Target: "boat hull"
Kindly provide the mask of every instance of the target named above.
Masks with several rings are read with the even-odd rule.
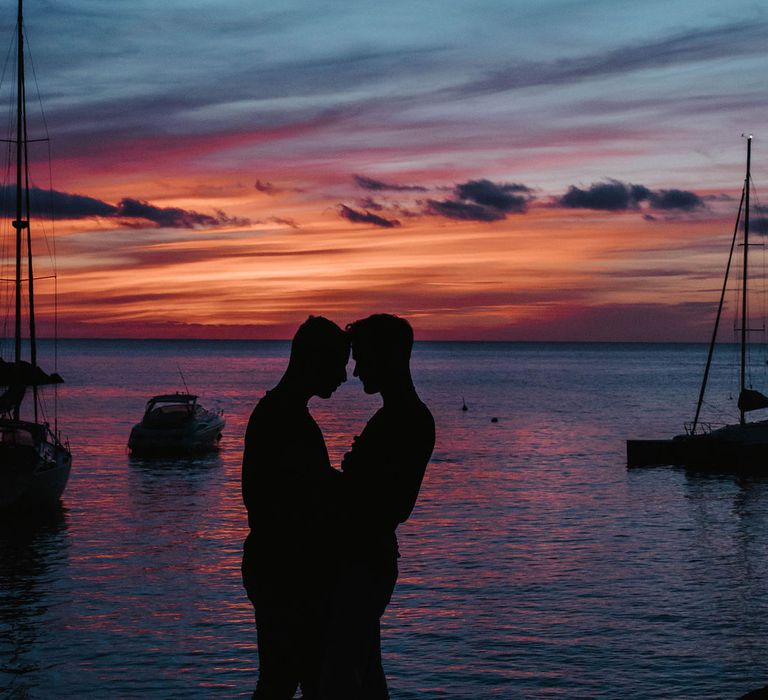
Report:
[[[627,440],[627,467],[638,467],[672,465],[711,471],[726,471],[761,472],[768,473],[768,421],[738,425],[726,426],[708,433],[693,435],[680,435],[668,440]]]
[[[72,459],[69,450],[59,443],[48,442],[41,446],[22,448],[10,448],[0,445],[0,513],[22,511],[30,511],[50,508],[58,504],[67,484],[70,475]]]
[[[679,455],[674,440],[669,439],[665,440],[627,440],[627,467],[635,467],[674,465],[681,464]]]

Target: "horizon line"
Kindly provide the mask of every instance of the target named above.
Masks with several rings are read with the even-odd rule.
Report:
[[[610,340],[568,339],[495,339],[473,338],[433,338],[429,339],[415,339],[414,343],[422,344],[431,343],[474,343],[523,344],[574,344],[597,345],[603,344],[664,345],[691,345],[708,344],[709,340],[628,340],[614,339]],[[145,337],[105,336],[84,336],[58,337],[43,336],[36,339],[40,341],[124,341],[147,342],[163,341],[170,342],[241,342],[245,343],[262,342],[290,342],[292,338],[259,338],[185,337],[169,337],[165,336]],[[718,345],[738,345],[738,341],[721,341]],[[26,344],[30,340],[26,338],[22,341]]]

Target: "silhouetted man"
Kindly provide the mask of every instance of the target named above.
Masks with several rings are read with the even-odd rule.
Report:
[[[255,610],[259,659],[259,679],[253,697],[263,700],[290,700],[301,683],[304,699],[316,698],[324,646],[322,642],[328,614],[329,599],[338,566],[333,543],[339,532],[331,513],[340,473],[331,467],[322,433],[306,407],[311,396],[329,398],[345,379],[350,344],[346,333],[328,319],[310,316],[299,328],[292,341],[289,364],[280,382],[259,401],[251,415],[246,434],[242,470],[242,495],[247,508],[250,533],[245,542],[242,568],[244,585]]]
[[[348,325],[355,364],[354,375],[359,377],[367,394],[381,393],[383,405],[370,420],[343,460],[342,501],[345,520],[341,531],[342,557],[334,602],[329,622],[328,650],[324,672],[323,698],[330,700],[381,700],[389,697],[381,661],[380,640],[380,618],[389,602],[398,574],[397,560],[399,555],[395,530],[412,512],[435,441],[434,419],[413,386],[409,365],[414,333],[406,320],[387,314],[377,314]]]

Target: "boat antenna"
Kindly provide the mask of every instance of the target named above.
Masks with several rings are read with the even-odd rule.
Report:
[[[182,380],[186,393],[188,394],[190,393],[187,385],[182,371],[180,365],[177,364],[177,368]]]

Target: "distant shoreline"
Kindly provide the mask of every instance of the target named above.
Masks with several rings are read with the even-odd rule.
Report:
[[[500,340],[474,339],[431,339],[429,340],[415,340],[417,345],[457,344],[476,345],[519,345],[523,346],[552,345],[616,346],[616,345],[680,347],[706,345],[708,341],[647,341],[625,340]],[[74,337],[70,338],[58,338],[58,343],[114,343],[118,342],[133,343],[238,343],[244,344],[261,343],[289,343],[290,339],[221,338],[175,338],[157,337],[137,338],[115,337]],[[54,338],[44,337],[37,340],[48,343],[54,342]],[[728,346],[735,343],[722,342],[718,345]]]

